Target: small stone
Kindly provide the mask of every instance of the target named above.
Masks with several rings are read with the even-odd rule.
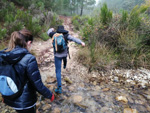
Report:
[[[124,109],[124,113],[138,113],[138,111],[136,109],[126,108]]]
[[[150,106],[148,105],[146,105],[146,108],[149,112],[150,110]]]
[[[64,79],[67,83],[72,84],[72,81],[67,77],[64,78]]]
[[[134,100],[130,97],[128,97],[128,101],[131,103],[134,103]]]
[[[45,58],[46,56],[46,58],[50,56],[47,52],[44,56]]]
[[[74,91],[75,88],[72,86],[70,86],[68,87],[70,91]]]
[[[135,104],[139,104],[143,105],[145,102],[141,100],[135,100]]]
[[[126,97],[124,96],[119,96],[115,98],[117,99],[115,100],[120,101],[124,103],[127,103],[128,101]]]
[[[114,77],[114,82],[119,82],[119,78],[118,77]]]
[[[78,95],[74,95],[72,99],[73,101],[73,103],[79,103],[83,100],[82,96]]]
[[[141,105],[138,105],[137,107],[140,111],[142,113],[147,111],[146,107]]]
[[[51,105],[49,104],[47,104],[42,107],[44,111],[50,109],[51,107]]]
[[[99,92],[95,91],[93,91],[93,93],[92,91],[90,95],[93,96],[99,96],[100,95]]]
[[[111,109],[107,107],[102,107],[100,113],[108,113]]]
[[[76,105],[84,109],[89,108],[87,106],[79,103],[73,103]]]
[[[95,89],[97,91],[101,90],[100,89],[100,86],[96,86]]]
[[[93,85],[96,86],[97,82],[95,81],[94,80]]]
[[[150,100],[150,95],[146,95],[145,97],[149,100]]]
[[[48,83],[52,83],[56,82],[56,78],[52,77],[47,77],[46,81],[44,82]]]
[[[60,113],[61,112],[59,108],[53,108],[55,109],[51,112],[54,113]]]
[[[101,90],[104,92],[109,91],[111,89],[109,88],[105,88]]]
[[[45,86],[51,90],[53,90],[55,86],[54,84],[46,84]]]
[[[79,86],[80,87],[84,88],[84,86],[85,88],[84,83],[80,83]]]

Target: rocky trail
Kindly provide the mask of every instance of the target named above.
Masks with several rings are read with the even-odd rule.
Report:
[[[68,58],[67,68],[65,69],[62,68],[62,86],[63,92],[60,96],[55,94],[55,100],[51,104],[50,100],[46,99],[39,95],[39,99],[37,103],[37,113],[150,113],[150,89],[149,85],[150,81],[150,71],[145,69],[131,70],[112,70],[108,72],[94,72],[88,73],[88,69],[81,64],[77,63],[77,53],[81,46],[76,44],[73,42],[69,42],[69,47],[71,59]],[[36,40],[33,44],[32,48],[35,55],[37,59],[40,70],[41,75],[44,83],[53,92],[57,85],[55,73],[53,50],[51,42],[51,39],[46,41]],[[68,30],[70,34],[74,36],[79,38],[79,32],[74,32],[74,28],[71,24],[71,17],[66,17],[60,16],[60,18],[64,20],[64,25],[66,30]],[[15,110],[14,110],[2,103],[0,103],[0,113],[15,113]],[[1,96],[0,99],[1,102]]]

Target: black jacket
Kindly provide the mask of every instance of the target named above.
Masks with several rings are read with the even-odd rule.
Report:
[[[46,98],[47,98],[51,99],[52,95],[51,91],[46,87],[44,85],[42,82],[40,74],[37,63],[36,58],[31,54],[27,51],[27,49],[16,46],[16,48],[10,52],[2,52],[1,50],[0,54],[4,60],[5,60],[10,63],[15,64],[15,68],[18,73],[20,74],[22,82],[23,81],[27,81],[24,87],[23,92],[19,97],[14,100],[13,101],[8,99],[4,97],[4,103],[12,107],[19,108],[25,108],[34,105],[36,103],[37,99],[36,91],[37,91],[41,94]]]

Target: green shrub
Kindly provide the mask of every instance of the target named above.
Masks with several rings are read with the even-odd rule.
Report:
[[[20,30],[24,27],[22,23],[16,20],[17,21],[11,22],[11,26],[9,23],[5,23],[5,25],[8,31],[8,34],[10,34],[15,31],[19,31]]]
[[[1,40],[6,36],[7,30],[4,28],[3,30],[0,26],[0,40]]]
[[[55,13],[54,13],[51,21],[49,26],[54,27],[59,26],[57,25],[62,25],[62,21],[60,20],[59,19],[58,15]]]
[[[42,11],[44,11],[44,7],[45,7],[43,2],[41,1],[39,1],[36,5],[36,7],[40,9]]]
[[[84,37],[84,40],[88,42],[89,44],[91,41],[90,42],[91,38],[90,36],[92,35],[92,30],[91,26],[87,24],[88,25],[85,25],[82,29],[82,37]]]
[[[80,27],[82,30],[82,26],[86,24],[88,20],[89,22],[90,20],[88,19],[92,19],[87,16],[82,16],[76,15],[72,17],[72,22],[76,30],[80,30]]]
[[[79,30],[81,25],[80,24],[77,20],[75,20],[73,21],[73,25],[74,25],[76,30]]]
[[[129,29],[137,29],[141,24],[142,18],[139,16],[146,11],[148,7],[145,5],[140,6],[142,7],[135,6],[131,12],[129,16]]]
[[[108,9],[107,4],[103,4],[103,7],[101,8],[100,17],[100,21],[104,24],[108,24],[108,22],[110,22],[112,18],[112,11]]]
[[[46,34],[48,33],[42,33],[40,36],[41,39],[45,41],[47,41],[50,37]]]
[[[139,46],[140,42],[141,44],[141,39],[138,34],[134,31],[121,31],[120,34],[119,42],[119,46],[120,46],[122,51],[130,51],[132,54],[133,50],[138,50]]]
[[[121,24],[126,23],[128,18],[128,12],[124,10],[122,12],[122,16],[120,22],[121,20]]]
[[[14,16],[12,13],[6,13],[5,18],[4,16],[4,21],[8,23],[14,22],[15,21]]]

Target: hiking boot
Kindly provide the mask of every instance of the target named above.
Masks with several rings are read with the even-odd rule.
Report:
[[[55,89],[55,93],[59,93],[60,95],[62,93],[62,89],[63,88],[59,87]]]
[[[65,70],[66,66],[66,65],[64,65],[63,67]]]

